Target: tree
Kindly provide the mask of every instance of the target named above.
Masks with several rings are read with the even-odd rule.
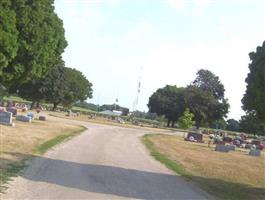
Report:
[[[148,108],[149,106],[149,111],[153,113],[157,113],[159,116],[164,115],[165,117],[168,121],[168,126],[170,126],[174,127],[176,121],[183,113],[185,109],[184,88],[178,88],[175,86],[166,85],[164,88],[161,88],[154,92],[149,99]]]
[[[178,124],[180,128],[185,129],[191,128],[193,124],[193,120],[194,116],[189,110],[188,107],[184,112],[182,116],[178,119]]]
[[[218,76],[214,75],[211,71],[202,69],[201,69],[197,72],[197,76],[192,85],[201,89],[204,91],[210,92],[216,99],[220,100],[224,98],[224,94],[225,90],[223,85],[220,81]]]
[[[264,135],[265,137],[265,123],[260,122],[256,114],[253,112],[254,113],[249,113],[246,115],[241,117],[240,124],[240,128],[242,132],[250,133],[256,135]]]
[[[213,129],[217,129],[226,130],[227,126],[227,123],[226,122],[223,118],[212,122],[209,127]]]
[[[2,86],[4,79],[9,79],[5,75],[4,71],[7,70],[7,67],[12,60],[17,55],[18,43],[17,41],[18,37],[18,32],[16,28],[16,14],[13,9],[12,11],[11,5],[11,1],[9,0],[4,0],[0,1],[0,89],[2,96],[3,94],[5,89],[3,85]]]
[[[18,92],[20,96],[26,99],[34,102],[42,100],[45,100],[50,103],[53,103],[53,110],[56,109],[59,104],[66,106],[70,106],[74,103],[85,100],[92,97],[92,85],[81,72],[75,69],[68,68],[64,67],[64,62],[61,60],[59,63],[49,70],[45,78],[32,81],[25,83],[20,85]]]
[[[16,54],[12,50],[14,56],[8,63],[6,67],[2,69],[2,84],[12,92],[16,91],[17,87],[21,84],[26,82],[40,79],[47,74],[50,68],[54,66],[58,61],[67,44],[64,35],[64,30],[62,21],[59,18],[54,11],[53,0],[40,0],[36,1],[28,0],[10,0],[11,4],[11,9],[15,14],[15,24],[18,34],[17,39],[18,47]]]
[[[258,46],[256,50],[256,52],[251,52],[249,55],[251,62],[249,65],[249,69],[250,71],[246,79],[247,87],[246,92],[242,100],[243,105],[243,109],[249,112],[256,112],[258,118],[265,123],[265,41],[264,41],[262,46]]]
[[[185,100],[187,106],[194,115],[195,124],[198,129],[202,124],[212,124],[217,121],[224,118],[228,112],[229,108],[228,100],[224,98],[224,87],[220,81],[218,77],[208,70],[199,70],[196,78],[191,85],[188,86],[185,93]]]
[[[240,130],[240,126],[238,121],[234,119],[228,119],[227,122],[227,130],[232,131],[234,131],[239,132]]]
[[[75,69],[71,68],[64,68],[65,72],[66,80],[65,84],[66,88],[65,90],[64,97],[60,103],[61,103],[65,106],[70,106],[78,101],[83,101],[87,99],[88,98],[92,98],[92,94],[93,90],[92,89],[92,85],[81,72]]]

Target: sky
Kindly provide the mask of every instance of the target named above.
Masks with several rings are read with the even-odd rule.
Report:
[[[250,62],[248,54],[260,46],[265,39],[265,0],[55,0],[55,10],[59,17],[63,20],[68,47],[64,51],[63,58],[67,67],[75,68],[81,71],[93,85],[93,98],[86,101],[97,104],[113,104],[117,97],[119,105],[133,109],[133,104],[137,96],[138,83],[141,79],[141,87],[138,102],[136,109],[143,111],[148,111],[148,99],[157,89],[163,87],[167,84],[185,87],[194,80],[199,69],[208,69],[218,76],[226,89],[225,97],[229,99],[230,107],[228,118],[240,119],[244,112],[241,108],[241,100],[246,89],[245,79],[249,71],[248,66]]]

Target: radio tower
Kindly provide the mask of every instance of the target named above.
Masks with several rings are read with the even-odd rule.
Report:
[[[140,67],[140,74],[138,78],[138,84],[136,97],[133,103],[133,110],[131,111],[136,111],[137,109],[138,101],[140,92],[141,86],[142,75],[143,67]]]

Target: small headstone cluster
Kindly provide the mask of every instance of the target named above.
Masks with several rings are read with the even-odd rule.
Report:
[[[31,120],[34,120],[34,114],[31,112],[30,112],[25,115],[18,114],[18,110],[22,111],[20,112],[25,112],[28,110],[26,105],[24,104],[18,105],[20,104],[11,103],[9,102],[6,107],[3,103],[2,103],[0,107],[0,124],[10,126],[15,126],[15,124],[13,122],[13,117],[15,117],[16,121],[20,121],[29,123],[33,121]],[[46,117],[44,116],[38,116],[37,120],[38,119],[41,121],[46,121]],[[41,112],[42,108],[37,108],[36,111],[39,114]]]

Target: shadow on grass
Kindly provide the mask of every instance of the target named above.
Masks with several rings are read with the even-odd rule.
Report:
[[[36,156],[31,162],[31,166],[22,173],[21,176],[26,179],[35,182],[44,182],[94,193],[109,194],[124,197],[144,199],[195,199],[201,199],[212,198],[198,191],[201,196],[196,196],[196,189],[189,183],[180,177],[172,175],[142,171],[109,166],[86,164],[53,159]],[[225,190],[225,188],[229,189],[229,194],[221,195],[217,195],[223,199],[264,199],[265,193],[265,188],[254,188],[247,185],[236,183],[227,182],[222,180],[191,176],[191,180],[206,186],[203,188],[207,191],[209,190],[208,186],[219,188],[224,187],[221,192]],[[8,153],[18,157],[26,155],[16,153]],[[38,190],[37,186],[34,190]]]

